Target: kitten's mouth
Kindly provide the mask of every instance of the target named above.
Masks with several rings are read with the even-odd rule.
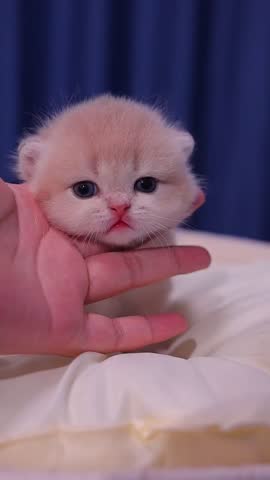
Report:
[[[130,225],[121,219],[119,220],[118,220],[108,229],[107,234],[115,230],[125,229],[127,228],[131,228]]]

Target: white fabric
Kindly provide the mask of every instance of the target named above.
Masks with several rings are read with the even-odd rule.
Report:
[[[179,231],[177,237],[179,244],[199,245],[207,247],[211,253],[213,263],[221,265],[228,264],[232,265],[249,264],[261,261],[270,260],[270,243],[266,242],[261,242],[254,240],[214,234],[205,232],[194,232],[187,230]]]
[[[84,468],[91,469],[100,468],[100,458],[107,458],[109,466],[119,469],[126,466],[127,459],[129,468],[149,465],[153,460],[153,453],[144,452],[144,442],[155,430],[170,429],[191,429],[209,425],[218,425],[224,428],[246,424],[270,424],[270,260],[241,266],[214,265],[207,271],[176,278],[171,296],[172,310],[181,309],[190,321],[191,327],[186,334],[172,342],[163,353],[139,353],[116,355],[109,357],[95,353],[86,353],[73,360],[56,357],[5,357],[0,359],[0,469],[8,466],[43,467],[49,466],[59,470],[63,462],[58,453],[53,460],[46,457],[47,452],[40,448],[33,457],[27,455],[26,440],[59,433],[75,434],[80,432],[91,433],[90,449],[92,453],[84,461]],[[125,454],[117,458],[116,444],[102,445],[102,451],[98,450],[98,433],[131,426],[138,435],[136,442],[127,444]],[[76,465],[81,454],[68,449],[69,465],[73,465],[71,455],[76,456]],[[21,445],[18,450],[14,449],[14,441]],[[67,459],[67,451],[62,454]]]

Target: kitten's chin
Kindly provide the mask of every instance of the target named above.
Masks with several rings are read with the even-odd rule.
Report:
[[[137,243],[140,239],[138,234],[134,229],[127,226],[120,226],[120,228],[113,228],[109,230],[103,234],[99,236],[98,240],[101,244],[112,246],[115,248],[127,248],[132,245]]]
[[[95,255],[107,252],[110,251],[108,247],[100,243],[96,243],[83,240],[73,240],[72,238],[72,241],[81,254],[84,258]]]
[[[131,250],[144,248],[167,247],[171,244],[170,232],[169,230],[163,233],[163,237],[157,237],[158,241],[152,238],[148,235],[138,237],[132,236],[133,238],[126,236],[122,235],[121,237],[117,235],[103,235],[97,238],[95,242],[86,241],[82,238],[79,240],[73,240],[76,246],[84,257],[90,256],[102,253],[117,251],[127,251]],[[160,240],[163,238],[164,243]]]
[[[76,247],[80,252],[84,258],[89,256],[96,255],[102,253],[116,251],[125,251],[132,250],[137,248],[141,248],[149,242],[149,237],[143,238],[124,238],[124,236],[120,239],[121,238],[116,238],[112,235],[108,236],[103,234],[94,241],[85,240],[84,237],[74,239],[70,238]]]
[[[137,246],[145,241],[146,239],[139,237],[135,237],[134,232],[126,232],[107,234],[100,236],[98,240],[100,244],[104,245],[104,246],[113,250],[124,250],[137,248]]]
[[[149,243],[149,239],[141,239],[139,240],[133,240],[132,242],[119,244],[120,243],[114,244],[115,243],[104,242],[101,240],[97,242],[92,242],[80,240],[73,240],[73,242],[84,258],[95,255],[108,252],[119,251],[125,251],[134,250],[134,249],[147,247],[148,243]]]
[[[153,235],[147,234],[144,236],[141,235],[136,237],[134,234],[134,230],[132,237],[123,235],[124,236],[112,235],[114,236],[105,235],[99,239],[100,244],[101,244],[110,251],[125,251],[143,248],[162,247],[168,247],[171,243],[171,236],[172,229],[167,229],[165,230],[156,232],[156,235],[152,234]]]
[[[139,238],[141,239],[137,239],[124,243],[118,243],[120,242],[114,243],[110,243],[106,241],[103,244],[104,248],[106,248],[110,251],[125,251],[132,250],[144,247],[145,246],[150,242],[149,238]]]

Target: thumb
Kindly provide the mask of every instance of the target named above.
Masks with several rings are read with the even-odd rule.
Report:
[[[15,196],[12,190],[7,183],[5,183],[0,177],[0,222],[10,215],[10,214],[14,212],[16,208],[16,205]]]
[[[9,262],[11,257],[13,258],[15,252],[16,252],[18,244],[18,224],[17,205],[15,195],[11,185],[7,184],[0,177],[0,263],[2,271],[3,269],[3,262]]]

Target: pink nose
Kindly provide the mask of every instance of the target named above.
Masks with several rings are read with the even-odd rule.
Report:
[[[109,205],[110,209],[116,212],[119,216],[120,217],[122,217],[126,211],[130,208],[130,205],[125,203],[126,204],[111,204]]]

